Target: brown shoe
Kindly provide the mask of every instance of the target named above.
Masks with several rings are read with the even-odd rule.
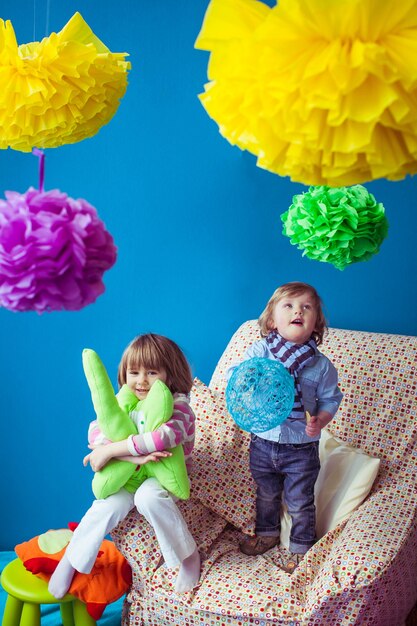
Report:
[[[242,553],[250,556],[254,556],[263,554],[279,543],[279,536],[255,536],[247,539],[240,543],[239,547]]]

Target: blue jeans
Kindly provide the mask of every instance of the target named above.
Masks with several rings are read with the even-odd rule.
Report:
[[[318,448],[318,441],[302,444],[281,444],[276,442],[265,440],[252,433],[250,447],[250,469],[257,486],[256,503],[256,534],[262,536],[280,536],[280,511],[283,492],[285,502],[292,520],[292,526],[290,536],[290,551],[303,554],[316,542],[315,520],[314,487],[320,467]]]

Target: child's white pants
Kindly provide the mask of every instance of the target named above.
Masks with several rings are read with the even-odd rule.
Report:
[[[176,567],[196,550],[196,544],[188,529],[186,523],[171,494],[161,486],[155,478],[148,478],[138,489],[134,495],[123,489],[105,499],[95,500],[78,525],[66,550],[66,555],[72,566],[78,571],[84,573],[89,573],[94,565],[101,543],[107,534],[116,527],[119,522],[125,518],[134,505],[154,529],[161,551],[167,567],[172,568]]]

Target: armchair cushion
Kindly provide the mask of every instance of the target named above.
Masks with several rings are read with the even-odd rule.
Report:
[[[203,504],[242,531],[250,534],[254,533],[255,506],[255,486],[249,471],[249,443],[250,435],[237,427],[227,410],[223,394],[216,395],[201,381],[195,378],[191,400],[197,418],[196,437],[196,447],[199,453],[195,457],[192,474],[193,494]],[[380,461],[332,436],[328,431],[323,431],[319,450],[321,466],[316,485],[317,537],[321,537],[334,528],[360,506],[370,491],[378,472]],[[284,508],[281,518],[281,544],[288,548],[291,518]]]

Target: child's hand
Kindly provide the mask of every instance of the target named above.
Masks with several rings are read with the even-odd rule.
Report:
[[[97,446],[88,446],[94,449],[89,454],[84,457],[83,461],[83,465],[86,466],[89,462],[94,472],[98,471],[112,458],[109,454],[106,445],[101,445]]]
[[[86,466],[89,462],[94,472],[96,472],[103,468],[113,456],[110,445],[88,446],[93,450],[83,458],[83,465]],[[143,465],[149,462],[157,462],[162,458],[171,457],[172,453],[168,451],[156,451],[146,455],[118,457],[120,460],[124,460],[135,463],[137,465]]]
[[[168,451],[156,451],[146,455],[142,455],[135,457],[136,459],[137,465],[143,465],[149,462],[158,462],[160,459],[172,456],[172,453]]]
[[[307,413],[307,425],[305,430],[306,434],[310,437],[315,437],[320,434],[322,427],[322,425],[318,417],[319,416],[311,416],[311,415]]]

